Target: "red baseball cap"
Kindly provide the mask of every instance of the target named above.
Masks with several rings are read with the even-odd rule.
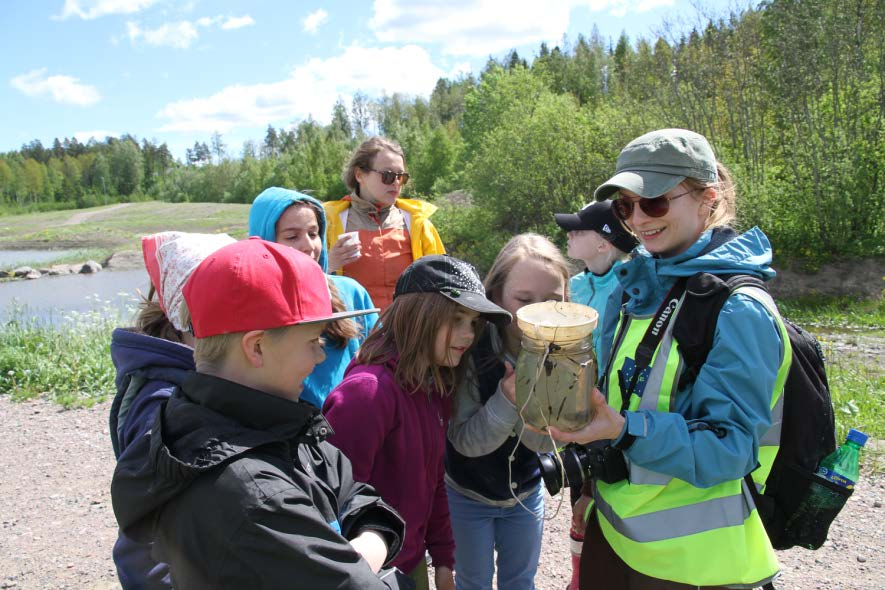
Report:
[[[224,247],[207,257],[193,272],[182,292],[189,309],[194,337],[203,338],[223,334],[269,329],[287,326],[331,321],[378,312],[377,308],[333,313],[326,275],[312,258],[290,247],[256,238],[251,238]]]

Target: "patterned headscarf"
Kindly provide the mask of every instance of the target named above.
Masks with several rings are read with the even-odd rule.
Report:
[[[159,304],[172,324],[178,331],[185,331],[186,327],[182,325],[180,317],[181,306],[184,301],[182,290],[191,273],[204,259],[217,250],[236,241],[227,234],[201,234],[170,231],[142,237],[142,247],[145,265],[153,285],[158,294]]]

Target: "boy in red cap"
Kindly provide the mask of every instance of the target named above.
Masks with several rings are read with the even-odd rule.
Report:
[[[228,588],[279,587],[319,589],[411,588],[411,581],[395,571],[381,569],[397,555],[404,533],[403,520],[367,485],[353,480],[349,461],[324,439],[332,430],[316,408],[298,400],[303,381],[323,358],[320,336],[327,322],[378,310],[333,313],[325,276],[313,259],[291,248],[254,238],[226,246],[205,259],[194,271],[183,292],[195,341],[196,372],[190,374],[160,411],[151,431],[133,444],[144,445],[147,461],[118,462],[112,483],[113,506],[121,529],[135,539],[153,540],[156,557],[169,564],[175,588]]]

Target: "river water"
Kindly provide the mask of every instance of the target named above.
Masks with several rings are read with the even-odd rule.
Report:
[[[55,324],[62,320],[65,315],[74,312],[82,313],[96,311],[109,315],[118,314],[123,319],[131,318],[138,300],[138,291],[147,294],[150,282],[145,270],[116,271],[108,270],[90,275],[83,274],[48,276],[33,280],[17,280],[0,282],[0,320],[7,321],[14,317],[18,319],[31,318]]]
[[[0,250],[0,269],[9,269],[26,264],[36,264],[49,263],[52,261],[57,260],[71,253],[71,250]]]

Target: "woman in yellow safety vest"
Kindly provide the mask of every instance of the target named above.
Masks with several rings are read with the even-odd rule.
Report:
[[[615,175],[595,190],[597,200],[613,199],[613,211],[641,243],[631,259],[617,270],[625,298],[611,351],[601,357],[607,371],[593,395],[594,419],[577,433],[552,432],[556,439],[585,443],[607,439],[626,459],[627,478],[611,483],[595,480],[594,510],[587,528],[580,569],[580,589],[613,589],[756,588],[771,581],[779,566],[743,476],[749,473],[763,483],[778,449],[782,391],[791,358],[786,332],[771,298],[761,289],[739,289],[730,295],[718,317],[712,347],[694,379],[684,379],[684,364],[672,329],[684,297],[684,279],[703,272],[715,275],[749,274],[765,280],[773,277],[770,242],[757,227],[739,235],[728,225],[735,216],[734,185],[704,136],[680,128],[649,132],[627,144],[618,157]]]

